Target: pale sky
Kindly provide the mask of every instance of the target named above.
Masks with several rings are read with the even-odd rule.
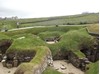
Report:
[[[21,17],[28,18],[26,17],[30,18],[29,17],[33,18],[38,17],[42,17],[57,16],[70,15],[79,14],[83,12],[99,12],[99,0],[0,0],[0,17],[5,17],[5,16],[9,17],[13,16],[17,16],[21,18]]]

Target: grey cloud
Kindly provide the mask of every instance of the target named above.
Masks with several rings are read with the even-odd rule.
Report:
[[[25,17],[27,17],[29,13],[23,11],[19,11],[6,8],[2,7],[0,7],[0,17],[4,17],[9,16],[11,17],[12,16]]]

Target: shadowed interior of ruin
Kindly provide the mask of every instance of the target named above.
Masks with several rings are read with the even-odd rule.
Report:
[[[53,58],[55,60],[64,60],[64,59],[68,60],[68,53],[70,52],[63,52],[59,51]]]
[[[99,59],[99,50],[98,49],[94,50],[86,49],[82,49],[81,52],[83,52],[89,60],[89,61],[94,62],[98,61]]]
[[[10,40],[2,40],[4,41],[0,42],[0,51],[2,55],[6,53],[6,51],[10,46],[12,43],[12,41]]]
[[[18,52],[12,53],[13,52],[7,53],[6,52],[7,58],[7,62],[8,64],[12,64],[12,68],[14,66],[15,67],[24,62],[30,62],[34,57],[36,53],[35,51],[23,51],[25,52],[16,53]],[[13,64],[16,63],[16,65]]]
[[[97,40],[95,44],[94,43],[93,48],[89,49],[85,47],[82,47],[80,51],[86,55],[86,59],[87,57],[89,61],[94,62],[98,61],[99,59],[99,40]]]
[[[18,53],[16,50],[16,52],[12,52],[8,53],[6,52],[9,47],[11,46],[12,42],[11,40],[3,40],[1,41],[0,42],[0,61],[3,61],[1,62],[5,61],[5,63],[3,63],[3,66],[8,68],[15,67],[16,67],[23,62],[30,62],[31,60],[32,58],[33,60],[34,55],[35,57],[36,51],[29,51],[29,50]]]

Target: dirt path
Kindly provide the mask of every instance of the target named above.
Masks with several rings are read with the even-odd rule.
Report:
[[[14,74],[14,73],[17,68],[16,67],[8,69],[8,68],[2,66],[1,61],[0,63],[0,74]]]
[[[65,60],[57,60],[59,61],[54,61],[53,63],[54,67],[53,68],[65,74],[84,74],[84,72],[79,69],[75,67],[70,63],[65,62]],[[62,68],[64,69],[61,69]]]
[[[54,44],[56,42],[52,41],[49,41],[45,43],[49,44]]]

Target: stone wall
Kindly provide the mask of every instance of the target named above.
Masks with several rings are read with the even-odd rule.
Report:
[[[62,59],[68,60],[69,63],[71,63],[76,67],[82,69],[80,70],[85,70],[86,68],[86,64],[89,63],[88,59],[87,59],[84,57],[84,58],[80,58],[71,51],[66,52],[62,52],[60,51],[52,58],[55,60],[64,60]],[[87,60],[83,60],[85,59]],[[85,61],[86,61],[86,62],[85,63]]]
[[[35,51],[25,51],[21,52],[17,53],[19,52],[9,52],[8,54],[8,52],[4,55],[6,56],[1,57],[1,54],[0,57],[1,58],[3,59],[0,59],[1,63],[2,61],[3,66],[9,68],[16,67],[23,62],[30,62],[32,60],[36,53]]]
[[[20,64],[17,70],[16,70],[14,74],[42,74],[42,73],[47,67],[48,66],[52,66],[53,64],[52,55],[50,50],[46,50],[48,51],[44,54],[47,54],[42,57],[40,57],[41,61],[38,62],[41,62],[32,66],[34,67],[30,69],[32,70],[23,70],[22,71],[21,66]],[[34,64],[34,62],[30,61],[29,63],[33,64],[32,63]],[[38,55],[37,53],[35,56]],[[29,66],[28,63],[27,66]]]
[[[83,71],[86,71],[87,69],[87,64],[89,64],[89,62],[88,58],[83,57],[85,58],[80,58],[73,53],[74,52],[69,52],[68,58],[69,62],[73,64],[75,67],[79,68]]]
[[[52,60],[52,56],[49,54],[45,56],[43,62],[42,60],[40,64],[38,64],[38,65],[34,70],[33,74],[42,74],[42,72],[48,67],[46,66],[50,66],[53,64]]]
[[[69,62],[73,64],[75,67],[79,68],[79,67],[81,63],[81,62],[77,56],[72,52],[69,52],[68,58]]]
[[[68,60],[68,53],[70,52],[66,52],[58,51],[59,52],[55,55],[54,55],[53,59],[56,60],[61,60],[65,59]]]

